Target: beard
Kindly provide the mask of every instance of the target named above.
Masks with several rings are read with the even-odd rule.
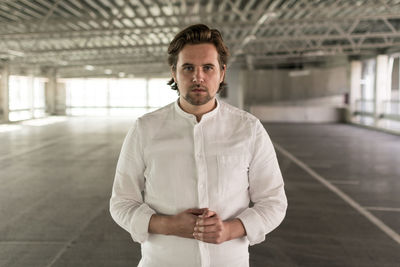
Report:
[[[193,85],[195,86],[191,86],[188,91],[183,97],[187,102],[193,105],[198,106],[203,105],[207,103],[211,100],[212,100],[212,97],[210,96],[208,88],[201,86]],[[199,89],[203,91],[204,92],[196,92],[192,90]]]

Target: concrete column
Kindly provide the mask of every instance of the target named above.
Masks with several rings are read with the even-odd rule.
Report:
[[[46,101],[46,112],[51,115],[55,115],[56,113],[56,104],[57,84],[57,70],[54,68],[50,68],[52,69],[49,69],[47,74],[48,78],[48,82],[46,88],[46,95],[45,93]]]
[[[362,66],[362,62],[357,60],[353,60],[355,61],[351,61],[351,70],[349,100],[349,112],[347,120],[353,121],[353,115],[356,110],[356,100],[361,99],[361,88]]]
[[[390,79],[389,66],[389,55],[378,55],[376,59],[376,74],[374,94],[374,117],[375,125],[378,126],[378,122],[381,114],[385,112],[385,105],[386,101],[390,100],[390,93],[391,93],[388,81]]]
[[[0,121],[4,122],[8,122],[9,120],[9,74],[10,76],[9,68],[8,64],[4,64],[2,69],[1,71],[0,92],[0,107],[1,111],[0,116]]]
[[[66,113],[66,85],[65,83],[61,83],[57,81],[56,101],[56,114],[59,115],[65,115]]]

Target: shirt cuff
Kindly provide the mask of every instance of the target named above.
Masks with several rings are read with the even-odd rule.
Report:
[[[134,241],[141,243],[145,242],[148,238],[149,235],[148,230],[149,222],[152,215],[156,213],[153,209],[150,208],[147,204],[143,203],[140,207],[137,208],[133,215],[131,220],[130,233]]]
[[[244,226],[246,231],[246,236],[249,241],[250,246],[263,242],[265,239],[265,234],[262,227],[263,223],[259,215],[253,208],[248,208],[236,217],[240,219]]]

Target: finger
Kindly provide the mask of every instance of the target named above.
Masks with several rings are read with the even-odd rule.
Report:
[[[198,217],[206,218],[211,217],[217,214],[215,213],[217,212],[212,211],[207,209],[201,216]]]
[[[214,217],[199,219],[196,221],[196,226],[205,226],[217,224],[220,220],[219,217],[216,216]]]
[[[213,225],[209,226],[195,226],[194,231],[194,233],[211,233],[221,231],[221,227],[218,225]]]
[[[218,243],[218,242],[221,238],[222,237],[222,233],[220,232],[213,232],[211,233],[194,233],[194,238],[198,240],[200,240],[204,242],[211,243]]]
[[[206,209],[198,209],[192,208],[194,209],[187,209],[186,212],[196,215],[200,215],[204,214],[204,210]]]

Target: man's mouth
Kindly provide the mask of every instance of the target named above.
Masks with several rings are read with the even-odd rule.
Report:
[[[191,90],[193,92],[207,92],[207,89],[203,87],[199,87],[195,86],[197,87],[192,87]]]

